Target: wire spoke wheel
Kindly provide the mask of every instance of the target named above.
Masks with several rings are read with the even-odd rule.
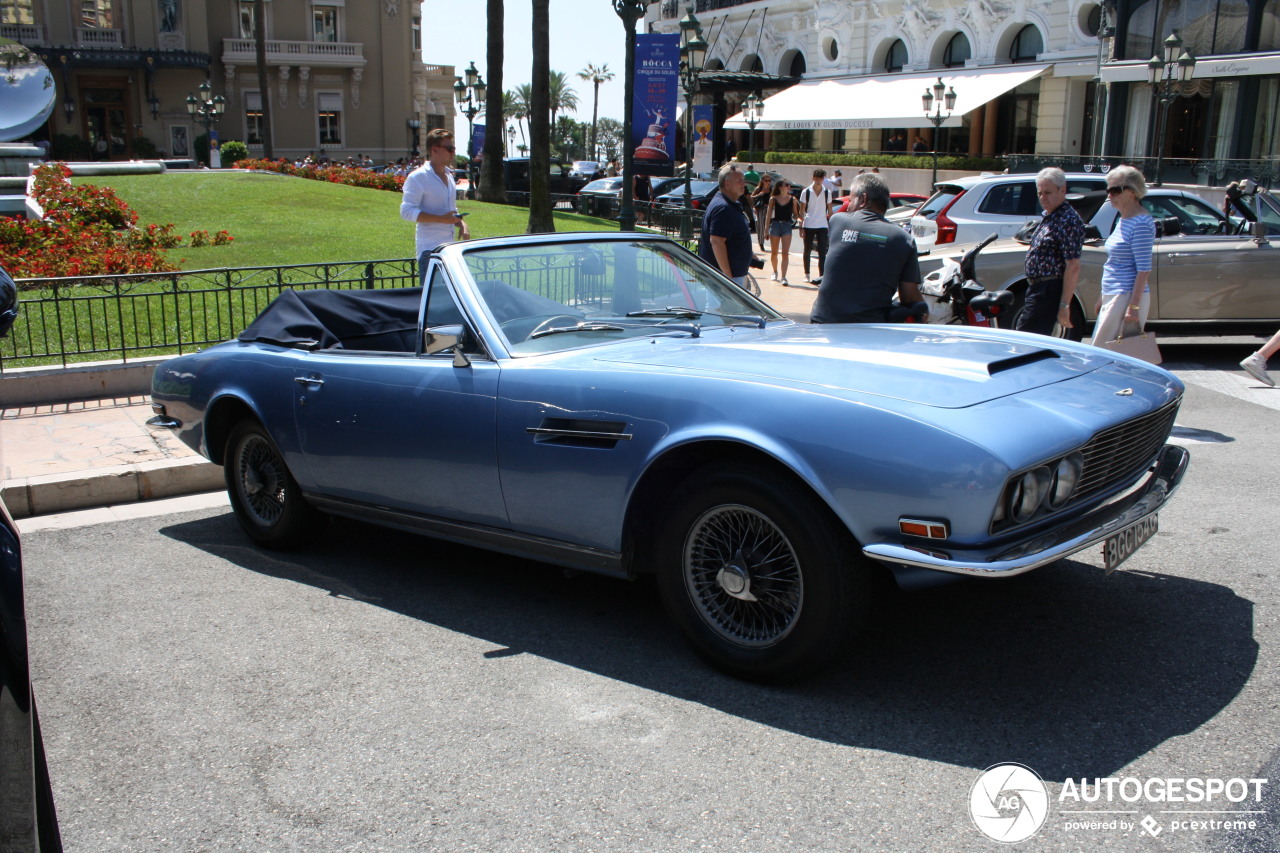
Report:
[[[686,538],[683,567],[686,588],[700,616],[713,631],[732,643],[747,648],[765,648],[785,638],[794,627],[804,604],[804,584],[798,556],[790,541],[774,522],[764,514],[743,504],[714,506],[697,519]]]
[[[303,496],[282,455],[266,430],[255,421],[244,420],[234,426],[228,438],[223,459],[226,485],[232,507],[243,529],[257,544],[270,548],[290,548],[301,544],[316,532],[314,522],[318,515]]]
[[[235,461],[236,486],[243,501],[244,507],[259,525],[270,526],[278,523],[284,513],[287,479],[283,461],[266,439],[258,435],[251,435],[240,445]]]

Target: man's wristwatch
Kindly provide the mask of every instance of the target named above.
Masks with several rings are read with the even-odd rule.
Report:
[[[1065,308],[1069,307],[1069,304],[1064,302],[1060,302],[1059,305],[1060,308]]]

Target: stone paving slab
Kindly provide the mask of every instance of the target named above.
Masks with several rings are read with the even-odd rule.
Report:
[[[222,469],[207,462],[169,432],[149,428],[144,423],[151,415],[149,397],[137,395],[66,403],[32,405],[8,408],[0,412],[0,439],[3,443],[4,471],[3,500],[16,518],[222,489]]]

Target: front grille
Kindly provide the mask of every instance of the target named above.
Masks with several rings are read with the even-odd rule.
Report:
[[[1080,481],[1072,498],[1072,502],[1125,481],[1148,467],[1154,460],[1170,433],[1181,402],[1180,396],[1156,411],[1103,431],[1094,436],[1082,449],[1085,460]]]

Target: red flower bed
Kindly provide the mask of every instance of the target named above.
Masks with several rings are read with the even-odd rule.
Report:
[[[164,252],[183,243],[170,224],[137,226],[138,215],[110,189],[91,185],[71,186],[71,171],[59,162],[37,168],[31,194],[46,212],[43,220],[0,217],[0,264],[15,278],[33,278],[174,271],[179,268],[165,258]],[[234,239],[224,231],[212,238],[202,231],[203,241],[222,246]]]
[[[332,166],[324,167],[306,166],[298,167],[285,160],[278,161],[259,159],[239,161],[235,164],[237,168],[275,172],[292,176],[324,181],[358,187],[401,192],[405,177],[342,166]]]

